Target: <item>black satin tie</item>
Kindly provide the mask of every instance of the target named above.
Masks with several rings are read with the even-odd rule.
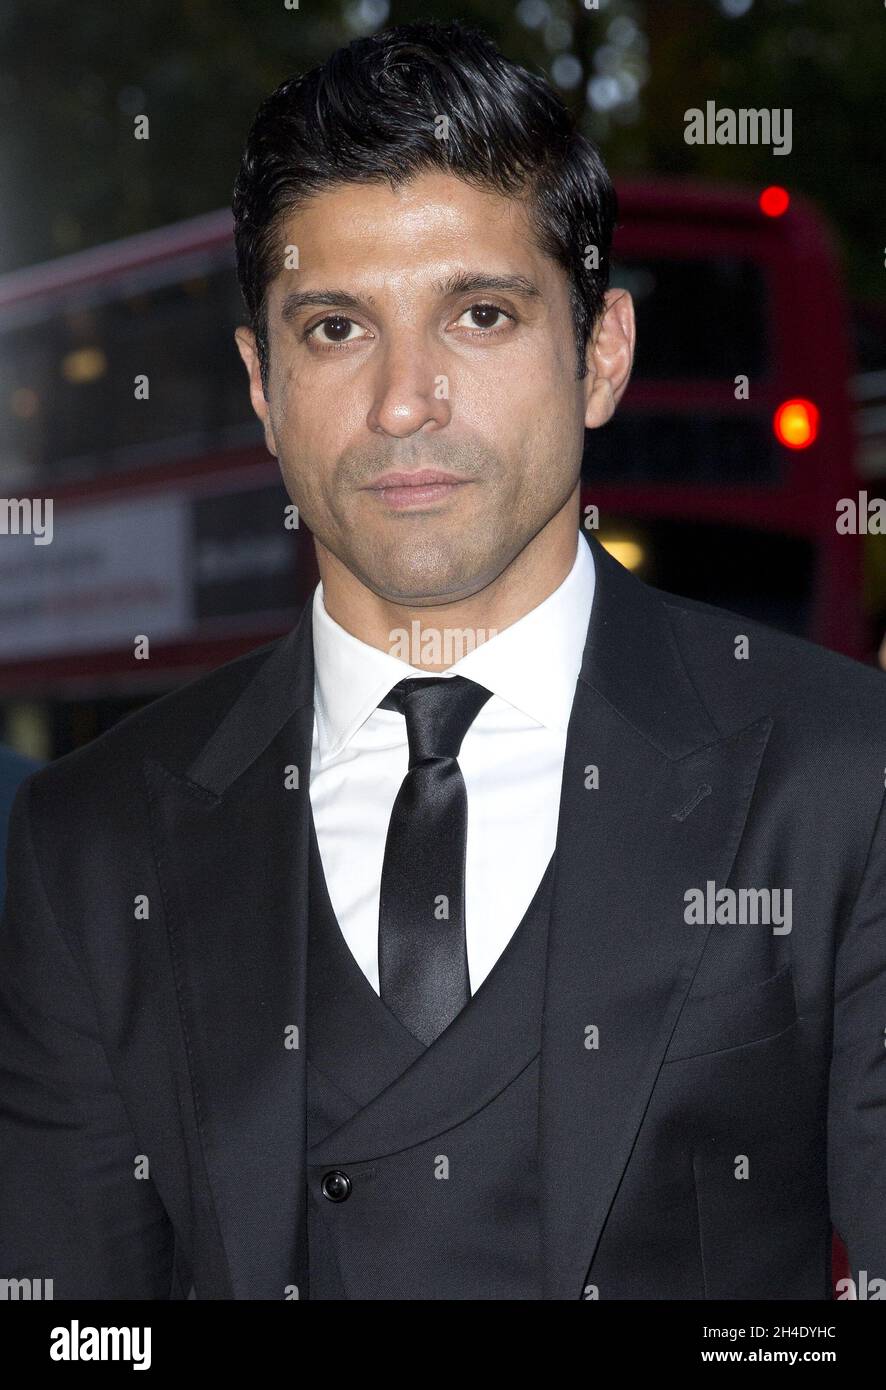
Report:
[[[464,906],[467,827],[467,795],[457,758],[464,735],[491,692],[462,676],[403,679],[380,703],[380,707],[399,710],[405,716],[409,750],[409,768],[395,800],[389,823],[381,878],[378,949],[380,997],[413,1035],[428,1046],[452,1021],[470,998]]]

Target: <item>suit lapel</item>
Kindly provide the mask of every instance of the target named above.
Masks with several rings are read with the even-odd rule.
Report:
[[[711,879],[723,887],[731,871],[771,722],[768,718],[724,736],[713,724],[682,664],[662,597],[630,575],[592,538],[596,575],[594,605],[567,736],[559,821],[557,864],[551,916],[541,1059],[540,1120],[543,1298],[581,1298],[599,1238],[639,1129],[666,1048],[710,929],[684,923],[684,892]]]
[[[304,1185],[304,1033],[307,923],[308,802],[313,718],[313,670],[310,601],[290,634],[277,645],[183,777],[150,757],[145,762],[155,848],[206,1172],[229,1272],[232,1298],[283,1300],[292,1284],[304,1287],[304,1252],[299,1246]],[[299,789],[286,789],[286,769],[298,768]]]

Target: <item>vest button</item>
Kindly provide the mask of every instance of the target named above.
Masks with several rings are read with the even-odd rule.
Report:
[[[335,1202],[342,1202],[349,1197],[351,1190],[351,1181],[347,1174],[341,1171],[336,1170],[325,1174],[321,1182],[321,1191],[328,1200]]]

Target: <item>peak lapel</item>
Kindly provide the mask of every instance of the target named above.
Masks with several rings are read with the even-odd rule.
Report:
[[[228,1264],[232,1296],[239,1299],[284,1299],[287,1287],[303,1280],[298,1244],[304,1188],[304,1031],[307,923],[308,807],[313,716],[313,663],[310,600],[295,627],[272,652],[183,776],[150,757],[145,763],[154,840],[180,1012],[209,1187]],[[298,789],[286,788],[286,768],[298,768]]]
[[[558,856],[551,917],[541,1060],[540,1145],[544,1298],[581,1298],[598,1240],[631,1151],[673,1028],[710,930],[684,922],[684,891],[713,879],[722,887],[731,871],[771,722],[768,718],[722,737],[698,696],[683,666],[662,597],[629,574],[592,538],[596,577],[594,605],[567,736],[558,832]],[[598,768],[599,786],[586,785]]]

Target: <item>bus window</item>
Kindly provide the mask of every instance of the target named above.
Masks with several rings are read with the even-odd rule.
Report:
[[[599,541],[643,580],[664,591],[703,601],[803,637],[808,635],[816,575],[814,545],[806,539],[752,528],[700,521],[686,522],[670,519],[636,520],[607,514],[599,529]]]
[[[595,483],[701,484],[712,485],[777,483],[781,478],[785,463],[784,451],[779,448],[768,420],[759,414],[688,411],[633,409],[623,403],[606,425],[586,432],[582,469],[583,481],[592,488]]]
[[[782,482],[786,452],[777,446],[767,412],[754,402],[735,401],[734,378],[744,373],[755,386],[770,372],[765,271],[750,259],[713,254],[707,259],[621,258],[613,268],[613,286],[627,288],[634,299],[637,322],[636,355],[627,394],[610,423],[587,433],[582,474],[587,483],[641,484],[762,485]],[[693,383],[720,384],[724,389],[718,400],[690,407],[685,392]],[[668,383],[667,404],[660,398]]]
[[[227,266],[147,288],[110,286],[97,301],[59,305],[51,317],[7,327],[0,337],[0,465],[5,479],[17,478],[38,488],[50,479],[89,478],[225,448],[261,444],[261,432],[251,409],[242,365],[233,338],[234,328],[245,318],[233,269]]]
[[[761,267],[752,260],[714,254],[710,258],[648,259],[614,259],[611,284],[629,290],[634,300],[638,330],[633,380],[724,380],[742,372],[758,380],[768,373],[770,364],[766,325],[766,281]]]

